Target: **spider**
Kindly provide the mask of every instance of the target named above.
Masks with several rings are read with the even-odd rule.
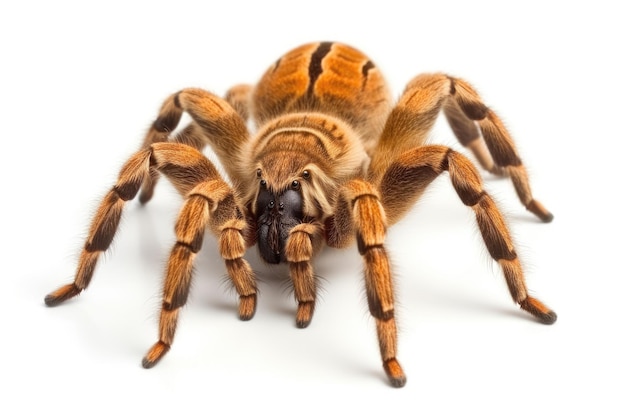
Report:
[[[463,204],[472,209],[489,255],[499,264],[514,302],[545,324],[554,324],[557,315],[528,292],[524,275],[503,216],[483,186],[480,173],[468,158],[448,147],[425,143],[439,112],[443,112],[459,143],[471,150],[482,168],[494,174],[509,176],[524,207],[546,223],[554,217],[532,196],[526,172],[511,137],[496,114],[483,103],[477,92],[464,80],[440,73],[418,75],[410,81],[395,106],[380,70],[366,55],[349,46],[331,41],[302,45],[276,60],[255,86],[241,84],[229,89],[224,99],[202,89],[186,88],[166,98],[141,147],[123,166],[116,183],[104,197],[92,221],[86,242],[81,252],[74,281],[45,296],[45,305],[56,306],[87,289],[99,258],[113,240],[125,203],[138,195],[142,205],[150,201],[160,175],[167,177],[185,200],[175,225],[176,241],[169,256],[164,279],[157,340],[144,357],[141,365],[150,369],[169,351],[174,339],[180,308],[186,304],[192,278],[192,266],[208,228],[217,238],[219,253],[239,297],[238,313],[241,320],[252,319],[257,305],[257,286],[254,273],[244,256],[247,248],[256,245],[263,260],[270,264],[287,263],[297,305],[295,323],[300,329],[308,326],[314,313],[317,284],[311,262],[324,245],[340,249],[355,243],[364,262],[364,280],[369,310],[375,321],[383,367],[393,387],[405,386],[406,376],[396,356],[397,334],[394,307],[393,279],[385,246],[385,230],[403,217],[434,179],[447,170],[452,185]],[[229,177],[225,180],[202,151],[209,144]],[[183,111],[189,114],[192,122],[176,133]],[[256,122],[256,134],[249,133],[248,117]]]

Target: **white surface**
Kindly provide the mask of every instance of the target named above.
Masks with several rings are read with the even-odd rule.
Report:
[[[525,2],[515,6],[498,2],[432,2],[408,8],[405,1],[348,7],[339,2],[241,4],[228,2],[197,7],[188,2],[152,2],[142,5],[56,1],[0,5],[2,151],[2,277],[0,382],[2,415],[65,414],[240,415],[247,411],[278,415],[349,414],[462,415],[623,415],[624,362],[623,317],[624,272],[622,268],[624,224],[620,195],[623,190],[624,107],[623,16],[611,2]],[[155,340],[162,269],[173,238],[173,221],[181,201],[164,182],[147,208],[130,202],[112,251],[102,259],[90,288],[78,298],[52,310],[43,306],[44,295],[72,279],[77,254],[94,208],[114,180],[123,161],[138,145],[164,97],[185,86],[200,86],[222,94],[231,84],[253,81],[287,49],[310,40],[341,40],[364,50],[384,70],[397,95],[412,76],[424,71],[445,71],[470,80],[508,124],[530,173],[535,195],[556,215],[553,224],[540,224],[520,206],[508,181],[486,177],[486,185],[508,215],[533,293],[556,310],[560,318],[554,326],[543,326],[519,311],[510,300],[504,281],[483,246],[471,215],[454,194],[445,175],[436,182],[425,199],[402,223],[390,230],[388,248],[393,257],[398,286],[399,357],[409,378],[405,389],[390,389],[379,361],[373,321],[368,315],[361,282],[361,262],[355,250],[325,252],[315,265],[325,282],[313,323],[304,331],[294,327],[295,304],[284,285],[285,270],[263,268],[253,250],[249,256],[262,281],[258,312],[250,323],[236,319],[236,298],[224,283],[224,267],[216,255],[214,239],[208,238],[202,250],[190,302],[183,312],[173,349],[154,370],[141,369],[140,359]],[[460,148],[443,124],[434,133],[433,141]]]

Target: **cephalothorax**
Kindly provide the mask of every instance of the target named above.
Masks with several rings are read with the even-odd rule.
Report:
[[[287,262],[297,304],[296,325],[305,328],[312,318],[316,299],[316,281],[311,262],[322,246],[345,247],[355,242],[364,261],[366,295],[371,314],[375,319],[383,366],[393,386],[404,386],[406,379],[395,353],[397,344],[392,277],[384,245],[386,229],[406,213],[435,178],[446,170],[461,201],[475,212],[477,224],[490,255],[500,266],[514,301],[544,324],[554,323],[557,314],[528,294],[522,269],[503,218],[490,196],[483,190],[481,176],[467,157],[445,146],[424,144],[439,113],[443,111],[458,141],[471,150],[484,170],[510,177],[524,207],[547,223],[553,216],[532,196],[526,173],[511,137],[495,113],[485,106],[473,88],[463,80],[439,73],[415,76],[394,106],[385,82],[376,66],[364,54],[344,44],[325,42],[304,45],[288,53],[275,62],[255,86],[241,85],[231,88],[223,99],[201,89],[185,89],[166,99],[140,150],[123,166],[117,182],[105,196],[95,216],[79,260],[74,282],[58,289],[44,298],[47,305],[52,307],[86,290],[100,254],[108,249],[114,237],[125,203],[140,193],[140,203],[149,202],[160,174],[166,176],[185,199],[175,226],[176,239],[166,267],[158,339],[143,359],[143,367],[152,367],[167,353],[173,341],[180,308],[186,303],[192,277],[192,265],[208,228],[217,238],[219,251],[239,298],[239,316],[243,321],[253,318],[257,300],[256,278],[244,255],[247,248],[257,243],[261,257],[269,263]],[[210,144],[229,177],[225,180],[200,150]],[[173,134],[184,111],[191,115],[192,122],[179,133]],[[258,129],[252,136],[246,127],[251,115]]]

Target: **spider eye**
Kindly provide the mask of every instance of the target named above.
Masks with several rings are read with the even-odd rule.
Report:
[[[302,174],[302,177],[305,179],[309,179],[310,177],[311,176],[309,171],[308,170],[304,170]]]
[[[266,180],[261,180],[260,183],[261,187],[265,189],[267,187],[267,183]]]
[[[263,171],[259,168],[258,170],[257,168],[256,174],[257,178],[261,178],[262,172]]]
[[[291,184],[291,189],[297,191],[300,189],[300,182],[296,180],[294,180]]]

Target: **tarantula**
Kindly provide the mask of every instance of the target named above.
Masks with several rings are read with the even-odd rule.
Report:
[[[523,206],[546,223],[554,217],[532,196],[527,175],[511,137],[496,114],[484,104],[469,83],[442,73],[420,75],[411,80],[394,107],[386,81],[369,57],[347,45],[331,42],[305,44],[278,59],[255,86],[239,85],[229,89],[224,99],[201,89],[183,89],[166,99],[139,150],[125,163],[113,188],[105,195],[95,215],[79,259],[75,279],[45,297],[45,304],[52,307],[81,293],[89,286],[99,255],[111,246],[125,203],[138,195],[142,205],[151,200],[159,175],[165,175],[185,199],[175,226],[176,241],[171,251],[165,274],[157,340],[142,360],[143,367],[151,368],[167,353],[173,343],[179,312],[188,299],[194,259],[201,247],[207,227],[217,237],[219,251],[239,298],[239,319],[252,319],[257,303],[257,286],[254,273],[244,257],[247,248],[257,244],[262,259],[270,264],[287,262],[297,304],[296,327],[305,328],[310,322],[315,308],[317,283],[311,263],[324,244],[339,249],[355,242],[364,262],[366,295],[370,313],[375,321],[384,370],[393,386],[402,387],[407,379],[396,357],[397,335],[394,308],[393,280],[384,244],[386,228],[399,221],[436,177],[446,170],[461,201],[475,212],[478,227],[491,257],[500,265],[513,300],[545,325],[555,323],[556,313],[528,293],[523,272],[502,214],[483,188],[480,174],[469,159],[449,147],[425,144],[430,130],[442,110],[459,142],[470,149],[484,170],[510,177]],[[227,182],[201,150],[209,144],[229,177]],[[184,111],[193,121],[178,133],[174,133]],[[250,134],[246,124],[250,114],[257,126],[256,134]]]

